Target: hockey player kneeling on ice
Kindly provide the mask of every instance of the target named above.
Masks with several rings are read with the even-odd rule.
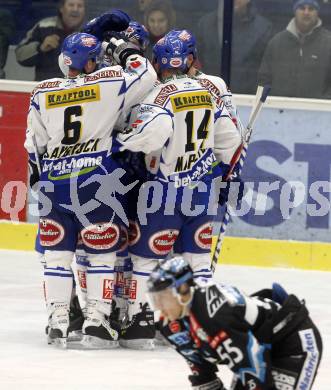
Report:
[[[278,284],[274,284],[272,289],[264,289],[250,296],[244,294],[235,287],[214,282],[200,287],[194,282],[192,269],[182,257],[177,257],[162,261],[153,271],[148,280],[148,294],[152,309],[161,311],[163,318],[162,334],[187,361],[192,371],[189,377],[193,389],[208,390],[226,390],[216,373],[218,364],[225,364],[235,373],[230,390],[276,390],[280,389],[295,390],[310,390],[316,376],[322,353],[322,342],[320,334],[310,317],[304,302],[299,300],[295,295],[289,294]]]
[[[210,251],[213,216],[208,215],[208,207],[214,175],[227,174],[234,154],[241,144],[241,137],[223,104],[217,106],[210,92],[197,81],[187,76],[189,61],[193,62],[193,56],[185,39],[180,39],[178,31],[171,31],[164,37],[153,48],[153,64],[158,74],[160,81],[138,107],[134,108],[131,115],[131,122],[126,132],[119,134],[117,139],[122,145],[121,150],[140,151],[146,154],[152,181],[141,188],[139,200],[146,199],[145,205],[152,203],[154,199],[162,199],[160,207],[154,212],[147,213],[145,221],[140,220],[140,215],[135,224],[135,233],[130,244],[130,250],[133,267],[133,274],[130,286],[129,309],[129,320],[122,332],[121,345],[134,348],[152,347],[154,335],[153,322],[153,313],[148,306],[145,295],[147,278],[159,260],[166,258],[173,248],[190,262],[196,278],[207,280],[212,277]],[[173,207],[170,212],[166,209],[167,197],[172,199]],[[138,200],[138,209],[144,209],[143,201]],[[194,213],[198,207],[200,212]]]
[[[86,280],[87,294],[86,318],[83,325],[84,341],[87,346],[117,347],[120,330],[119,325],[110,319],[116,256],[116,252],[120,247],[120,226],[124,222],[107,201],[94,202],[95,206],[84,213],[82,206],[94,199],[101,185],[109,185],[109,196],[111,195],[113,182],[107,179],[117,172],[118,165],[112,158],[112,133],[123,112],[129,111],[132,105],[137,104],[150,89],[156,80],[156,74],[152,66],[131,44],[113,39],[106,49],[120,65],[96,70],[101,51],[101,42],[91,34],[75,33],[66,38],[63,44],[60,63],[68,77],[44,81],[36,86],[31,97],[25,146],[29,153],[32,184],[40,180],[39,199],[49,198],[52,208],[46,212],[41,202],[40,207],[45,213],[40,220],[40,243],[45,249],[45,283],[47,307],[50,319],[49,342],[66,346],[69,323],[69,306],[72,288],[72,272],[70,266],[77,248],[78,232],[82,239],[82,246],[87,255],[88,264]],[[114,196],[119,204],[126,204],[125,195],[115,192]],[[129,18],[117,10],[115,20]],[[41,176],[38,171],[38,160],[41,166]],[[50,186],[54,191],[48,192]]]

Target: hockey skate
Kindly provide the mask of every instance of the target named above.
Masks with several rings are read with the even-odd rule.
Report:
[[[121,337],[120,341],[120,345],[126,348],[136,349],[141,350],[151,350],[155,348],[155,335],[154,314],[149,308],[148,303],[142,304],[141,302],[140,305],[141,311],[132,316],[131,322],[129,320],[122,329]]]
[[[67,341],[69,342],[74,341],[80,341],[82,338],[82,328],[84,321],[84,315],[79,303],[78,296],[74,296],[70,304],[69,319],[68,337]],[[45,332],[47,336],[49,333],[50,325],[48,324],[45,329]]]
[[[70,304],[69,321],[70,321],[68,330],[69,334],[68,337],[68,341],[80,341],[83,337],[82,333],[82,329],[85,318],[79,302],[78,296],[74,296]]]
[[[48,344],[51,344],[61,348],[66,348],[67,344],[68,331],[69,325],[69,304],[61,302],[56,302],[48,305],[49,317],[48,342]]]
[[[83,325],[83,338],[82,343],[84,347],[91,349],[112,349],[119,346],[120,326],[116,321],[110,319],[110,314],[111,308],[110,304],[101,301],[91,300],[87,303],[86,314],[86,318]]]

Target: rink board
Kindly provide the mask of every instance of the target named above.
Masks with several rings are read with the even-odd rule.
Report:
[[[313,270],[331,271],[331,244],[326,243],[261,239],[234,237],[225,237],[221,255],[218,262],[222,264],[270,267],[286,267]],[[0,222],[0,249],[25,250],[33,251],[34,247],[34,242],[37,230],[37,224],[20,223]]]

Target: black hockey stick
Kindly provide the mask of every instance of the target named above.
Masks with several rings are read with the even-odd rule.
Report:
[[[256,99],[251,112],[246,130],[243,136],[243,144],[239,160],[239,174],[241,173],[245,159],[246,159],[248,144],[250,140],[254,124],[270,92],[271,88],[270,86],[258,86],[256,94]],[[224,237],[229,220],[230,216],[227,203],[225,210],[219,233],[218,235],[214,252],[212,256],[211,269],[214,274],[216,267],[220,255]]]

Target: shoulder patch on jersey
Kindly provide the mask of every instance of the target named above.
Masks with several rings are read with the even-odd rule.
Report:
[[[169,84],[162,88],[156,97],[154,101],[154,103],[159,105],[162,106],[163,106],[167,99],[169,95],[178,90],[178,88],[173,84]]]
[[[200,85],[207,89],[210,92],[214,99],[217,106],[220,107],[223,103],[222,95],[220,90],[211,80],[207,79],[198,79]]]
[[[212,93],[213,96],[221,96],[221,94],[219,88],[217,88],[213,82],[208,79],[205,79],[201,78],[203,79],[198,79],[199,83],[211,93]]]
[[[220,291],[219,287],[215,284],[210,286],[206,287],[206,301],[208,314],[210,318],[213,318],[218,311],[227,301],[227,299],[224,294]]]
[[[84,82],[88,82],[93,81],[104,78],[118,78],[122,77],[122,70],[109,69],[105,69],[99,71],[94,74],[90,75],[85,75],[84,78]]]
[[[56,80],[58,81],[45,81],[38,84],[37,85],[33,90],[31,94],[32,96],[38,91],[36,90],[43,89],[50,89],[59,87],[60,83],[61,85],[61,80]]]

